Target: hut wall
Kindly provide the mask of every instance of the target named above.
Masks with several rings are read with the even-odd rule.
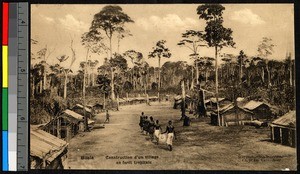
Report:
[[[220,114],[220,115],[222,119],[223,123],[222,125],[228,125],[226,126],[233,125],[238,125],[243,123],[241,122],[248,120],[246,121],[252,120],[252,114],[244,111],[240,109],[237,109],[237,113],[233,110],[225,112],[226,113]],[[214,125],[218,125],[218,119],[217,114],[213,113],[211,115],[211,124]]]
[[[265,119],[270,118],[272,113],[271,112],[269,106],[263,104],[263,105],[260,106],[253,110],[254,116],[254,118],[259,119]]]
[[[274,141],[272,142],[277,143],[288,146],[295,147],[296,142],[295,137],[295,130],[291,128],[285,127],[275,126],[271,126],[271,141]]]
[[[58,119],[60,119],[60,123],[59,132],[60,137],[58,137],[58,134],[57,119],[53,120],[52,123],[48,124],[43,130],[59,138],[63,139],[68,142],[73,137],[78,133],[79,129],[79,125],[75,123],[70,122],[63,116]]]

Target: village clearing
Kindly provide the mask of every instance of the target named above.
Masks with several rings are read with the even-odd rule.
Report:
[[[90,132],[78,133],[69,143],[67,163],[69,169],[97,169],[101,170],[110,169],[120,169],[159,170],[163,169],[168,170],[176,170],[180,169],[187,170],[296,170],[296,148],[274,143],[270,141],[270,128],[266,127],[262,128],[256,128],[252,126],[240,126],[222,127],[210,125],[210,117],[195,119],[192,115],[188,115],[192,118],[190,127],[183,127],[180,118],[180,110],[172,109],[172,102],[153,102],[150,107],[144,104],[121,106],[119,111],[111,111],[110,124],[105,124],[105,128],[99,129],[94,129]],[[140,130],[139,124],[139,117],[142,111],[148,116],[153,116],[155,120],[159,119],[164,132],[168,120],[173,120],[178,139],[173,141],[174,149],[170,152],[165,144],[156,145],[150,141],[149,136],[143,135]],[[96,123],[102,123],[105,119],[104,113],[96,115]]]

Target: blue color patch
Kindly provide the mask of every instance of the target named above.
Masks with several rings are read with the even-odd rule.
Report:
[[[8,131],[2,131],[2,170],[4,171],[8,171]]]

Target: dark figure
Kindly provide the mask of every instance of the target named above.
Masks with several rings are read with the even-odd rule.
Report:
[[[110,115],[107,109],[106,112],[106,119],[104,123],[108,122],[108,124],[110,119]]]
[[[143,125],[145,117],[144,112],[142,112],[140,118],[139,127],[140,125],[141,131],[142,133],[143,131]]]
[[[146,135],[148,134],[149,121],[147,116],[146,115],[143,123],[143,130]]]
[[[154,127],[155,123],[152,116],[151,115],[149,123],[148,130],[151,140],[152,142],[154,138],[153,133],[154,135]]]
[[[169,150],[172,151],[173,138],[178,139],[176,138],[175,129],[173,125],[171,120],[170,122],[169,120],[168,125],[166,128],[166,131],[163,133],[167,133],[167,142],[166,142],[169,147]]]
[[[183,126],[190,126],[190,118],[187,116],[186,115],[183,121]]]
[[[186,110],[185,102],[183,100],[181,103],[181,116],[180,120],[184,119]]]
[[[205,118],[207,113],[206,112],[205,100],[204,102],[205,95],[203,90],[200,90],[199,93],[198,109],[198,112],[199,116],[204,116]]]

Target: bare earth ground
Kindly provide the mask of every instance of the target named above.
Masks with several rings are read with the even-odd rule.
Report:
[[[221,127],[209,125],[210,119],[208,118],[192,119],[191,127],[182,127],[182,122],[178,121],[180,117],[180,110],[172,109],[172,104],[168,102],[152,103],[150,107],[144,104],[125,106],[121,106],[120,111],[111,112],[111,121],[102,129],[95,129],[90,132],[86,132],[79,134],[69,142],[68,165],[70,169],[123,169],[156,170],[162,169],[171,170],[181,169],[192,170],[280,170],[288,168],[291,170],[296,170],[296,149],[289,147],[269,142],[270,131],[269,128],[263,128],[257,129],[254,127],[246,126]],[[175,129],[178,135],[176,140],[173,141],[174,148],[172,152],[168,151],[166,144],[155,145],[150,141],[148,136],[142,135],[138,126],[140,113],[143,111],[147,115],[153,116],[155,120],[159,118],[164,132],[167,121],[171,119],[175,121]],[[96,116],[97,123],[102,123],[105,117],[103,113]],[[127,159],[120,159],[125,157]]]

